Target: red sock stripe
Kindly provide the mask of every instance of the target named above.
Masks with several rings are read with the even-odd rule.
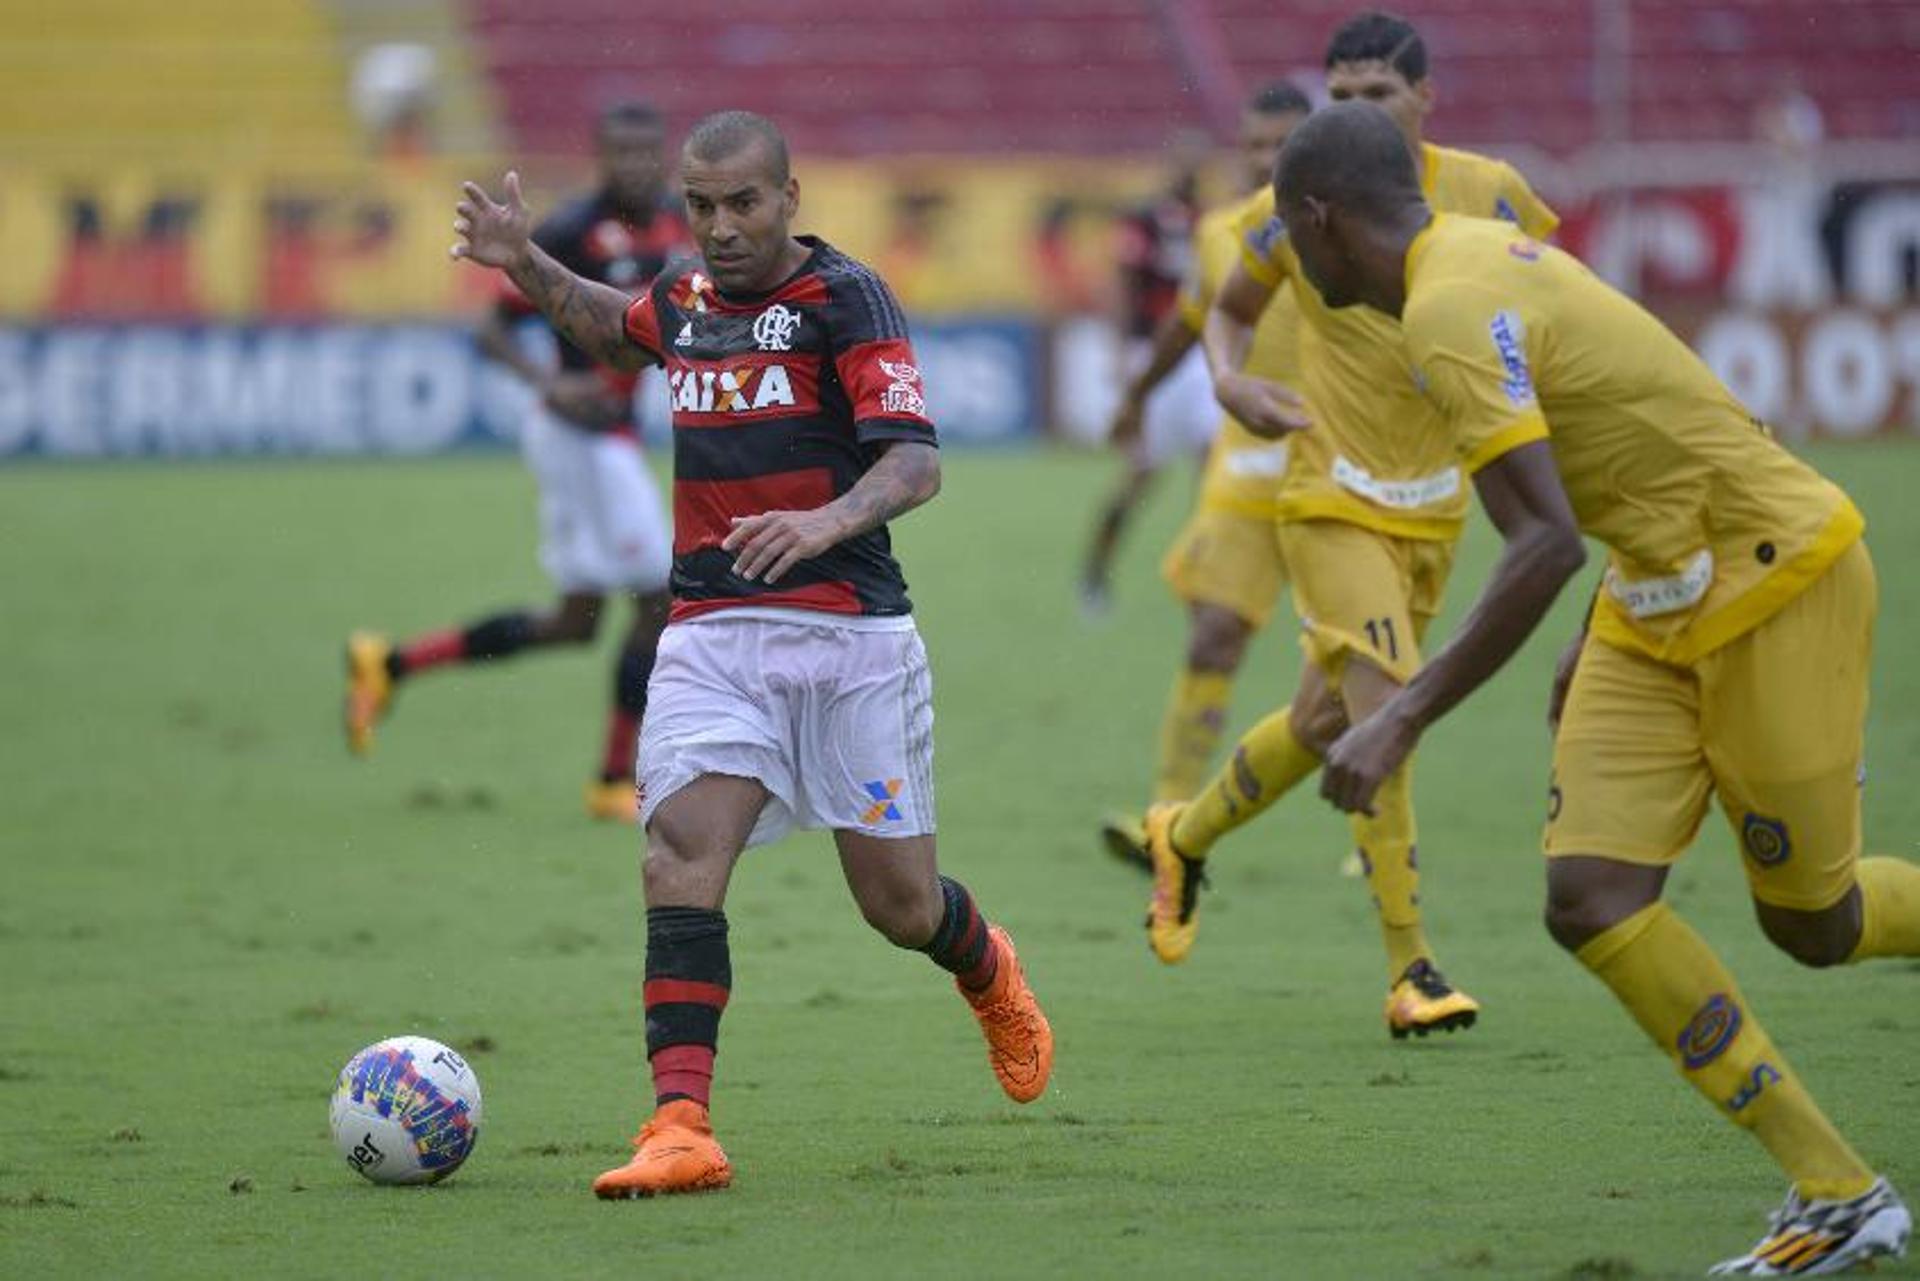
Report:
[[[663,1101],[670,1096],[685,1096],[704,1107],[710,1105],[711,1086],[714,1070],[715,1050],[711,1046],[675,1045],[662,1048],[651,1057],[651,1068],[656,1099]]]
[[[990,986],[997,975],[998,959],[997,950],[989,936],[984,941],[979,962],[971,968],[955,975],[961,986],[971,991],[981,991]],[[984,933],[987,927],[986,919],[976,912],[973,921],[974,929],[970,933],[970,941],[975,934]]]
[[[465,657],[465,643],[462,631],[449,629],[426,634],[402,646],[400,652],[400,663],[403,669],[410,672],[459,661]]]
[[[648,1007],[662,1004],[681,1003],[706,1005],[720,1011],[726,1007],[730,989],[717,984],[673,978],[646,979],[643,991],[644,1004]]]
[[[981,937],[987,927],[983,917],[975,907],[970,913],[966,930],[953,953],[959,957],[964,957],[981,944]]]
[[[610,711],[602,767],[602,777],[608,779],[632,778],[637,747],[638,719],[629,711],[616,707]]]

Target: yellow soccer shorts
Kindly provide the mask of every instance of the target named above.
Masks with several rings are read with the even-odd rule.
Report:
[[[1400,537],[1335,519],[1283,522],[1279,527],[1280,552],[1292,583],[1294,603],[1303,629],[1302,646],[1336,689],[1348,659],[1357,655],[1404,685],[1420,669],[1420,643],[1441,602],[1453,560],[1454,542]]]
[[[1229,610],[1256,629],[1269,619],[1286,578],[1272,518],[1203,506],[1193,512],[1163,559],[1161,573],[1178,597],[1189,604],[1210,604]]]
[[[1545,847],[1549,856],[1588,855],[1659,867],[1673,863],[1691,843],[1715,793],[1738,839],[1752,895],[1769,906],[1808,911],[1828,908],[1852,889],[1861,843],[1859,788],[1877,586],[1865,544],[1856,543],[1800,595],[1752,630],[1686,666],[1675,666],[1587,638],[1557,736]]]

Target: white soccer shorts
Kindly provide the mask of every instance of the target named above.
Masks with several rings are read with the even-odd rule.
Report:
[[[568,424],[541,405],[530,408],[523,435],[523,452],[539,488],[541,566],[562,592],[657,592],[667,587],[672,561],[671,529],[661,497],[637,442],[629,436],[589,432]]]
[[[925,649],[911,618],[851,619],[799,610],[735,608],[674,623],[662,635],[651,678],[637,764],[645,825],[664,800],[705,774],[756,778],[770,793],[747,845],[768,844],[794,828],[848,830],[892,839],[934,832],[932,682]]]
[[[1216,434],[1223,412],[1214,397],[1212,382],[1202,350],[1196,344],[1149,397],[1144,412],[1143,435],[1147,459],[1157,465],[1204,453]],[[1129,373],[1144,366],[1152,353],[1147,340],[1135,340],[1128,352]]]

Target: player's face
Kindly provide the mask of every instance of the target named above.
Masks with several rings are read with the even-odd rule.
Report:
[[[1292,132],[1305,117],[1304,113],[1288,112],[1272,114],[1249,111],[1242,114],[1239,139],[1239,152],[1243,165],[1243,188],[1250,192],[1271,182],[1279,152]]]
[[[1411,147],[1418,147],[1421,143],[1424,118],[1432,108],[1432,90],[1430,80],[1424,78],[1417,82],[1410,82],[1389,64],[1380,60],[1335,63],[1327,72],[1327,90],[1334,101],[1358,100],[1371,102],[1385,109],[1392,116]]]
[[[663,156],[664,133],[658,125],[616,120],[602,124],[598,137],[598,156],[603,183],[615,203],[624,209],[639,210],[657,201],[665,176]]]
[[[757,143],[719,161],[704,161],[690,156],[683,159],[682,177],[689,224],[703,255],[710,276],[721,290],[736,293],[760,293],[778,284],[782,260],[790,240],[790,225],[798,206],[798,184],[793,178],[778,182],[764,148]]]
[[[1328,307],[1339,308],[1353,305],[1359,301],[1352,260],[1340,244],[1329,206],[1311,196],[1295,200],[1282,200],[1278,207],[1286,226],[1288,237],[1299,259],[1304,273]]]

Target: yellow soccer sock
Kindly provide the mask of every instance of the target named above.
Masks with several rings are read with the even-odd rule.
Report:
[[[1880,857],[1861,860],[1856,877],[1861,891],[1862,926],[1860,938],[1850,960],[1895,956],[1907,957],[1920,956],[1920,865],[1894,858]]]
[[[1831,1125],[1754,1016],[1731,977],[1706,942],[1664,904],[1655,903],[1603,932],[1578,949],[1577,958],[1609,987],[1652,1039],[1672,1058],[1685,1078],[1732,1122],[1752,1130],[1805,1196],[1812,1199],[1849,1199],[1869,1189],[1875,1175]]]
[[[1251,820],[1320,766],[1320,759],[1297,740],[1290,725],[1290,709],[1281,709],[1262,720],[1242,737],[1228,762],[1181,813],[1173,831],[1173,841],[1179,852],[1191,859],[1203,858],[1220,837]]]
[[[1396,981],[1414,961],[1433,955],[1421,925],[1414,815],[1411,805],[1410,762],[1388,778],[1375,795],[1374,815],[1354,814],[1350,826],[1373,896],[1388,957],[1390,982]]]
[[[1206,777],[1225,725],[1233,678],[1227,674],[1187,668],[1176,677],[1161,725],[1153,798],[1155,802],[1188,800],[1198,792]]]

